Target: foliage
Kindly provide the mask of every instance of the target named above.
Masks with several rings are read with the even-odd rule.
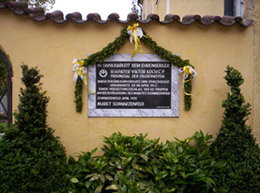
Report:
[[[214,179],[215,173],[221,171],[225,164],[222,162],[217,162],[210,157],[208,144],[212,136],[208,135],[204,136],[203,132],[196,132],[194,136],[183,141],[178,139],[174,142],[159,143],[159,139],[148,140],[146,135],[141,134],[137,136],[124,136],[120,133],[114,133],[112,136],[104,138],[105,145],[102,147],[103,152],[103,156],[92,156],[96,149],[91,152],[84,152],[78,155],[78,161],[71,157],[69,158],[68,165],[69,173],[67,174],[68,180],[67,188],[69,192],[91,192],[96,193],[103,192],[136,193],[141,192],[158,193],[177,192],[175,193],[190,192],[194,193],[199,192],[221,192],[221,188],[216,186]],[[191,146],[191,141],[196,144]]]
[[[137,8],[137,1],[136,0],[132,0],[132,6],[131,11],[134,13],[138,14],[139,12],[139,10]]]
[[[0,133],[6,133],[9,129],[8,128],[8,124],[6,123],[0,122]]]
[[[41,7],[45,10],[47,11],[51,9],[55,3],[57,1],[55,0],[0,0],[0,2],[10,1],[23,2],[27,2],[30,7]]]
[[[0,96],[2,95],[6,88],[7,84],[7,69],[5,64],[0,58]]]
[[[117,37],[114,42],[108,44],[108,46],[107,46],[100,51],[93,54],[86,59],[84,59],[84,66],[87,67],[88,65],[92,65],[98,63],[98,62],[101,63],[105,60],[104,59],[112,55],[123,46],[126,41],[129,37],[127,33],[126,34],[124,30],[121,31],[121,36]],[[81,112],[82,110],[83,103],[82,100],[82,94],[83,84],[82,80],[78,78],[76,83],[75,85],[75,89],[74,93],[75,95],[75,99],[74,101],[76,105],[76,112]]]
[[[8,119],[8,115],[6,113],[2,112],[0,112],[0,121],[3,120],[7,120]]]
[[[89,65],[93,65],[97,63],[101,63],[107,58],[112,55],[121,48],[128,39],[129,37],[129,33],[128,35],[127,31],[125,27],[122,31],[121,29],[121,35],[114,40],[113,42],[109,43],[106,47],[85,59],[84,60],[84,66],[86,67]],[[170,63],[179,68],[188,65],[188,66],[192,66],[189,62],[189,60],[182,60],[180,56],[174,55],[169,51],[157,45],[158,44],[154,41],[144,32],[145,36],[142,37],[141,41],[145,44],[149,46],[160,58],[168,60]],[[77,81],[76,85],[75,86],[75,92],[74,90],[75,96],[76,110],[77,112],[81,112],[83,103],[82,104],[82,99],[81,95],[82,91],[82,85],[83,85],[81,81]],[[185,110],[190,110],[191,106],[191,95],[185,95],[184,98],[185,106]],[[187,93],[191,93],[192,89],[192,81],[189,81],[185,83],[185,90]],[[191,77],[188,78],[191,79]]]
[[[131,10],[132,12],[137,14],[139,17],[140,20],[141,18],[141,13],[138,12],[140,12],[138,8],[137,9],[138,3],[138,1],[136,0],[132,0],[132,5]]]
[[[82,90],[83,82],[81,78],[78,78],[75,86],[75,90],[74,93],[75,99],[74,101],[76,105],[76,112],[81,112],[82,110],[83,105],[82,98]]]
[[[53,136],[53,130],[47,126],[46,120],[47,114],[46,107],[49,100],[45,95],[41,87],[40,80],[42,76],[36,68],[29,69],[25,64],[22,67],[23,74],[22,81],[25,85],[25,89],[21,88],[21,94],[19,95],[20,103],[18,106],[18,110],[14,115],[16,119],[15,124],[12,128],[7,131],[0,143],[0,186],[1,192],[50,192],[60,190],[64,185],[64,170],[66,167],[66,157],[64,148],[59,141],[58,138]]]
[[[225,78],[227,82],[228,86],[230,86],[231,92],[227,94],[227,99],[223,101],[222,105],[225,109],[221,128],[216,139],[212,144],[210,149],[213,156],[218,160],[227,160],[227,165],[221,173],[218,179],[218,183],[227,185],[230,193],[238,193],[236,192],[245,193],[260,192],[260,150],[251,132],[251,129],[246,125],[247,117],[250,113],[250,105],[246,103],[239,87],[241,86],[244,80],[239,71],[231,67],[227,66],[226,74]]]
[[[174,55],[169,51],[165,49],[162,47],[158,46],[156,42],[154,41],[144,32],[144,33],[146,37],[142,38],[142,42],[147,45],[151,47],[151,48],[160,58],[165,59],[172,63],[175,66],[179,68],[186,66],[190,66],[194,67],[189,63],[189,60],[182,60],[180,56]],[[191,95],[187,95],[185,94],[184,96],[185,110],[190,110],[191,106],[191,99],[192,101]],[[190,93],[191,93],[192,89],[192,81],[189,81],[185,83],[185,92]],[[189,77],[185,80],[192,80],[191,75],[189,75]]]
[[[101,63],[108,57],[112,55],[122,47],[125,43],[129,37],[128,33],[127,33],[126,29],[122,29],[124,30],[121,30],[121,35],[114,40],[114,41],[110,43],[104,48],[100,51],[95,53],[95,54],[90,55],[88,58],[84,59],[84,66],[87,67],[87,65],[93,65],[99,62],[100,63]]]

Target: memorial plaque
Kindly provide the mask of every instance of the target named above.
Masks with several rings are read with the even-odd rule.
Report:
[[[89,85],[90,89],[96,91],[96,94],[89,93],[88,114],[89,117],[177,117],[179,112],[179,76],[178,69],[173,66],[168,62],[160,59],[157,55],[149,54],[138,55],[133,58],[127,54],[118,54],[106,59],[102,64],[98,63],[94,66],[89,67],[88,71]]]
[[[169,109],[171,108],[171,67],[170,63],[162,62],[104,62],[104,63],[96,65],[96,92],[96,108],[99,109]]]

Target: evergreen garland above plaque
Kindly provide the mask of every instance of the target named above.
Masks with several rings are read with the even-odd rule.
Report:
[[[103,63],[104,60],[109,57],[116,53],[125,43],[129,39],[130,35],[133,36],[130,32],[129,36],[129,27],[131,31],[132,29],[135,37],[131,37],[135,42],[135,53],[132,55],[134,56],[138,47],[140,47],[139,41],[143,42],[144,44],[149,46],[161,59],[165,59],[175,66],[178,67],[183,74],[184,99],[185,106],[184,109],[190,111],[192,98],[191,99],[192,83],[192,78],[196,76],[196,72],[193,70],[193,66],[189,62],[189,60],[183,60],[180,56],[174,55],[169,51],[157,45],[158,44],[144,32],[141,31],[142,35],[137,38],[136,33],[138,34],[138,24],[134,24],[133,28],[130,26],[121,30],[121,35],[114,40],[101,50],[89,56],[88,58],[73,62],[74,66],[73,70],[75,71],[74,80],[76,83],[74,92],[75,96],[76,112],[81,112],[83,105],[82,99],[82,95],[83,83],[88,88],[87,82],[85,76],[86,78],[86,72],[83,70],[89,65],[93,65],[97,63]],[[93,92],[87,89],[94,94],[96,92]]]

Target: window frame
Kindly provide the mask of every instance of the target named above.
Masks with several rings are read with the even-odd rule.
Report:
[[[224,3],[224,15],[235,16],[239,17],[243,17],[244,15],[245,4],[245,0],[225,0]]]
[[[7,71],[7,89],[7,110],[8,122],[8,126],[10,127],[12,123],[13,119],[12,112],[12,80],[13,74],[11,64],[6,56],[0,48],[0,59],[5,63]],[[1,99],[3,98],[1,95]]]

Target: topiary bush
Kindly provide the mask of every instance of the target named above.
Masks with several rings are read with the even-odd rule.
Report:
[[[210,149],[213,156],[218,160],[225,160],[228,164],[219,175],[216,182],[221,185],[226,185],[229,189],[229,193],[256,193],[260,192],[260,150],[253,135],[252,135],[250,127],[246,125],[247,118],[250,113],[250,107],[249,103],[246,103],[239,87],[242,85],[244,80],[239,71],[227,65],[226,75],[225,78],[227,82],[228,86],[230,86],[231,92],[227,94],[227,99],[223,101],[222,105],[225,109],[222,124],[216,139],[211,145]]]
[[[197,132],[194,136],[183,141],[177,139],[173,142],[159,143],[159,139],[146,139],[147,135],[129,136],[125,136],[120,133],[114,133],[112,136],[104,138],[105,145],[102,147],[103,156],[92,156],[96,149],[91,152],[87,152],[79,154],[77,159],[70,157],[68,161],[67,188],[68,192],[77,192],[104,193],[108,192],[129,193],[165,193],[169,192],[184,193],[193,193],[222,192],[222,188],[215,185],[214,175],[226,165],[222,162],[217,162],[210,156],[208,144],[212,136],[208,135],[204,136],[202,132]],[[191,141],[196,144],[191,146]]]
[[[22,65],[22,70],[23,74],[22,81],[25,86],[25,89],[21,88],[21,94],[19,95],[20,103],[18,106],[18,110],[14,115],[16,120],[14,126],[7,131],[0,143],[0,188],[1,192],[10,193],[14,192],[25,193],[32,192],[34,193],[39,192],[43,193],[44,192],[61,191],[64,186],[65,178],[66,160],[66,156],[64,148],[58,139],[59,138],[53,136],[53,130],[47,126],[46,117],[47,119],[47,112],[46,108],[49,100],[45,95],[46,93],[42,91],[40,80],[42,76],[36,68],[29,68],[25,65]]]

